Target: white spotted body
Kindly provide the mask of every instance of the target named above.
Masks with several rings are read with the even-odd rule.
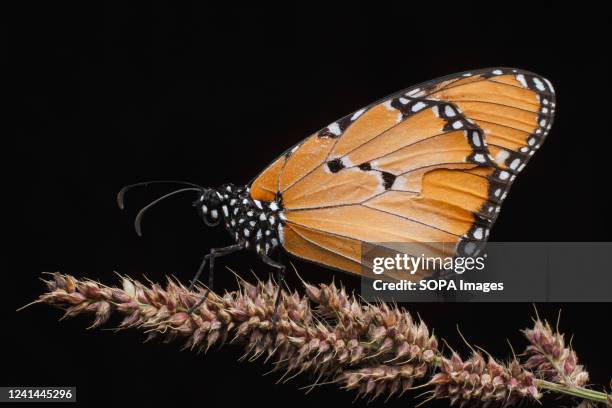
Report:
[[[282,207],[280,202],[274,201],[270,202],[254,200],[250,197],[248,187],[238,187],[227,183],[214,191],[213,202],[211,202],[210,193],[201,195],[196,204],[202,216],[210,218],[214,222],[222,222],[232,238],[238,243],[243,243],[246,249],[250,249],[261,255],[269,255],[279,244],[279,227],[282,222]]]

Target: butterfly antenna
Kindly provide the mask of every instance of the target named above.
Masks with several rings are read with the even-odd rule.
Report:
[[[126,192],[131,189],[135,187],[147,186],[150,184],[180,184],[189,186],[197,188],[203,190],[204,188],[196,184],[184,181],[176,180],[150,180],[152,181],[141,182],[124,186],[118,193],[116,198],[119,208],[123,210],[124,208],[124,197]]]
[[[136,216],[134,223],[135,230],[138,236],[142,236],[141,224],[143,215],[147,210],[165,199],[170,197],[184,192],[191,191],[201,192],[203,190],[199,188],[189,187],[191,188],[185,188],[173,191],[153,201],[141,209]]]

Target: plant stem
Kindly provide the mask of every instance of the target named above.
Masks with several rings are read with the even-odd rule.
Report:
[[[580,387],[568,387],[564,385],[559,384],[540,379],[535,379],[534,383],[538,388],[556,392],[557,393],[579,397],[583,399],[587,399],[592,401],[599,402],[607,403],[608,399],[606,393],[584,388]]]

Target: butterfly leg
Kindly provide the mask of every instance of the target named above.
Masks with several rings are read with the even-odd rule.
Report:
[[[285,284],[285,265],[280,262],[276,261],[272,259],[268,256],[264,254],[261,257],[264,263],[275,268],[277,273],[275,275],[277,284],[279,288],[279,293],[275,300],[275,310],[272,319],[274,326],[278,320],[278,310],[280,303],[280,292]]]
[[[238,251],[244,249],[244,243],[240,243],[222,248],[213,248],[203,259],[198,270],[191,281],[188,290],[191,291],[201,275],[207,262],[209,265],[209,282],[204,294],[200,300],[188,310],[188,314],[190,314],[203,303],[209,292],[213,287],[214,271],[214,261],[215,259]]]

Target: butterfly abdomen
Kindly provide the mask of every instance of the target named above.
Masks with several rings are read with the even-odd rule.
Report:
[[[232,184],[226,184],[215,190],[218,201],[213,210],[203,205],[201,209],[204,213],[210,213],[209,216],[221,219],[226,229],[237,243],[244,243],[246,249],[250,249],[259,254],[268,254],[280,244],[278,228],[281,221],[282,209],[280,202],[255,200],[250,197],[249,188],[245,186],[236,186]]]

